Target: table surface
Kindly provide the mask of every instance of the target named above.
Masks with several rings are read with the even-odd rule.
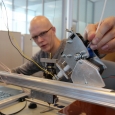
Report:
[[[42,111],[48,109],[48,107],[46,106],[40,105],[42,104],[37,104],[37,108],[35,109],[30,109],[29,110],[28,105],[31,103],[27,101],[27,104],[25,108],[20,112],[15,115],[56,115],[58,111],[57,109],[54,109],[48,112],[43,113],[39,113]],[[12,105],[6,108],[0,110],[0,112],[4,113],[5,114],[10,114],[16,112],[20,110],[25,106],[26,102],[25,100],[24,102],[20,102]],[[22,89],[19,87],[11,85],[7,85],[3,83],[0,83],[0,86],[5,86],[18,89]]]
[[[25,109],[15,115],[56,115],[58,111],[59,110],[54,109],[48,112],[43,113],[39,113],[42,111],[47,109],[48,107],[37,104],[37,108],[35,109],[29,109],[28,106],[30,102],[27,102],[26,108],[23,108]],[[2,113],[6,114],[10,114],[15,112],[18,111],[25,106],[26,102],[21,102],[16,104],[15,104],[11,106],[1,110]]]

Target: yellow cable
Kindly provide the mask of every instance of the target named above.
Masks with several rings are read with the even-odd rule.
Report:
[[[21,51],[21,49],[18,43],[17,44],[17,40],[13,37],[13,35],[9,30],[9,33],[11,37],[12,41],[13,39],[16,45],[16,47],[20,52],[24,53]]]
[[[10,35],[12,35],[12,38],[11,39],[14,40],[14,41],[17,44],[17,47],[15,46],[24,57],[33,62],[33,63],[36,64],[38,67],[49,74],[53,77],[53,75],[49,72],[43,68],[33,60],[29,58],[26,55],[24,55],[24,53],[21,51],[21,48],[19,46],[15,38],[13,37],[13,34],[9,31],[8,27],[7,27],[8,25],[7,26],[5,25],[8,31],[8,30]],[[7,14],[7,11],[6,11]],[[4,3],[4,2],[3,2]],[[5,4],[4,5],[5,5]],[[8,20],[7,21],[8,21]],[[13,38],[13,39],[12,38]]]
[[[21,50],[21,49],[18,44],[16,39],[14,37],[12,33],[10,31],[9,34],[10,34],[12,38],[10,39],[14,40],[14,41],[17,45],[17,47],[16,47],[23,56],[34,63],[36,66],[37,64],[37,68],[38,67],[49,74],[53,77],[53,75],[49,72],[43,68],[33,60],[26,56]]]
[[[50,52],[50,57],[49,57],[51,60],[52,56]]]
[[[14,37],[12,33],[11,33],[6,25],[5,25],[8,31],[9,31],[9,36],[10,34],[11,38],[14,42],[16,46],[15,46],[23,56],[27,58],[27,59],[31,61],[41,69],[49,74],[53,77],[53,75],[49,72],[43,68],[33,60],[29,58],[25,55],[24,54],[19,46],[17,41]]]

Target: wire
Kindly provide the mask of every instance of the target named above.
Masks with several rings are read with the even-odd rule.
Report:
[[[8,30],[9,30],[8,25],[8,17],[6,8],[4,3],[3,0],[2,1],[2,2],[5,8],[7,20],[7,25],[4,23],[7,29]],[[20,52],[22,52],[16,40],[13,36],[11,32],[9,31],[10,36],[12,36],[12,38],[15,42],[18,49],[20,49]],[[2,10],[2,4],[1,6],[1,12]],[[4,16],[3,17],[4,19]]]
[[[105,0],[102,12],[98,26],[96,30],[96,34],[97,33],[101,24],[103,16],[105,9],[107,1],[108,0]],[[92,42],[90,42],[87,47],[89,47],[90,46]]]
[[[37,63],[33,60],[28,58],[27,56],[23,54],[23,52],[18,49],[13,43],[11,39],[9,30],[8,25],[8,19],[6,7],[3,1],[3,0],[2,1],[2,2],[5,8],[7,18],[7,22],[8,36],[11,43],[14,47],[20,54],[21,56],[28,60],[32,62],[42,70],[46,72],[52,76],[53,78],[53,75],[49,72],[43,68]]]
[[[28,57],[21,52],[20,53],[19,49],[15,46],[14,45],[11,40],[9,32],[9,29],[8,31],[8,35],[11,43],[17,50],[20,54],[21,56],[28,60],[32,62],[36,65],[42,70],[53,76],[52,74],[43,68],[37,63],[33,60],[28,58]]]
[[[25,109],[26,105],[27,107],[27,102],[26,100],[24,107],[19,110],[16,112],[9,114],[5,114],[1,112],[0,111],[0,115],[13,115],[18,113]]]
[[[20,49],[20,52],[22,52],[15,38],[13,37],[12,33],[9,31],[9,33],[13,40],[15,41],[16,45],[17,48]],[[10,29],[8,28],[8,23],[7,23],[7,25],[5,24],[5,21],[4,23],[8,31]],[[2,2],[5,8],[6,11],[6,8],[3,1]],[[7,12],[6,12],[7,20],[8,20]],[[2,5],[1,5],[1,11],[2,11]],[[3,20],[4,20],[4,16],[3,16]],[[8,21],[7,21],[8,22]]]
[[[2,2],[4,6],[6,13],[6,14],[7,21],[6,26],[8,30],[8,17],[6,7],[3,0],[2,1]]]
[[[39,68],[48,73],[50,74],[52,73],[50,73],[46,70],[40,66],[33,60],[28,58],[28,57],[21,53],[17,47],[15,47],[11,40],[9,33],[9,29],[8,31],[8,35],[11,43],[17,50],[20,54],[21,56],[30,61],[37,65]],[[53,76],[53,75],[52,74],[52,76]]]
[[[6,71],[8,71],[1,63],[0,66]]]
[[[108,0],[105,0],[102,12],[98,26],[96,32],[96,34],[101,24],[103,16],[105,9],[107,1]]]
[[[11,72],[11,71],[5,64],[0,61],[0,66],[5,70],[9,72]]]
[[[115,75],[110,75],[112,76],[104,77],[103,79],[111,78],[115,78]]]

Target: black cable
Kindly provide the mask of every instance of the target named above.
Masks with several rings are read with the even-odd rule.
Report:
[[[33,63],[37,66],[32,60],[30,60],[24,56],[22,54],[18,49],[13,43],[10,36],[9,32],[8,23],[8,17],[6,7],[3,0],[2,1],[2,2],[5,8],[7,20],[7,24],[8,34],[9,39],[11,43],[14,47],[19,53],[20,55],[29,61]],[[39,68],[45,72],[46,70],[45,69],[41,69],[39,66]],[[37,62],[36,63],[39,65]],[[43,66],[42,68],[44,68]]]
[[[0,115],[14,115],[20,112],[26,107],[27,103],[27,102],[26,100],[24,107],[18,111],[10,114],[5,114],[1,112],[0,111]]]
[[[32,62],[32,61],[23,56],[17,48],[13,43],[10,36],[9,32],[8,23],[8,17],[6,7],[3,0],[2,1],[2,2],[5,8],[7,20],[7,24],[8,34],[9,39],[11,43],[14,47],[20,54],[21,56],[28,60]]]
[[[107,77],[102,77],[102,79],[113,78],[115,78],[115,75],[111,75]]]
[[[6,7],[3,0],[2,1],[2,2],[4,6],[6,13],[7,21],[7,25],[6,26],[9,31],[8,26],[8,17]]]
[[[8,36],[11,43],[14,47],[20,54],[21,56],[30,61],[32,62],[34,62],[30,60],[23,56],[21,53],[13,43],[10,36],[8,25],[8,17],[6,7],[3,0],[2,1],[2,2],[5,8],[7,20],[7,25],[6,25],[8,32]],[[21,111],[26,107],[27,103],[27,102],[26,100],[25,106],[20,110],[14,113],[8,114],[9,115],[13,115],[20,112]],[[7,115],[5,114],[1,112],[0,111],[0,115]]]
[[[32,62],[32,61],[22,55],[21,53],[13,43],[10,37],[9,30],[8,31],[8,36],[11,43],[14,47],[20,54],[21,56],[28,60]]]

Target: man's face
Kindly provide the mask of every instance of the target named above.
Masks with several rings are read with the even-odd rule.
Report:
[[[53,38],[52,40],[53,34],[53,27],[46,27],[42,25],[32,25],[30,29],[30,33],[32,37],[32,38],[34,41],[41,49],[42,50],[46,52],[51,52],[51,51],[53,47]]]

